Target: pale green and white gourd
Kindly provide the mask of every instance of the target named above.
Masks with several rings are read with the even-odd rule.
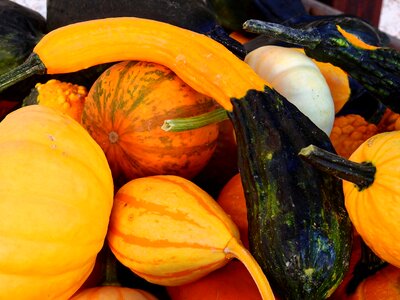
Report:
[[[290,48],[272,45],[268,45],[257,48],[246,55],[245,60],[256,73],[265,80],[270,83],[273,88],[291,102],[304,114],[329,136],[332,129],[335,115],[334,104],[329,87],[324,77],[315,63],[303,53],[294,48]]]

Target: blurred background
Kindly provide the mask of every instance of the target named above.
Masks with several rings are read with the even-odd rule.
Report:
[[[351,0],[323,0],[319,1],[314,0],[310,1],[304,1],[313,5],[313,2],[320,2],[343,12],[355,14],[365,19],[375,26],[388,34],[397,38],[400,38],[400,0],[363,0],[359,1]],[[14,0],[18,3],[31,8],[39,12],[44,16],[46,16],[46,0]]]

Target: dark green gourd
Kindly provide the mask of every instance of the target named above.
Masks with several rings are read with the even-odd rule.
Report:
[[[43,16],[42,16],[37,12],[11,1],[0,0],[0,75],[22,63],[29,55],[36,44],[42,37],[45,33],[46,27],[46,22]]]
[[[4,0],[0,0],[0,74],[3,74],[21,64],[31,53],[36,44],[46,32],[46,21],[44,17],[37,12],[11,1]],[[29,92],[35,81],[34,77],[29,79],[14,86],[5,92],[0,93],[0,100],[3,99],[15,101],[19,101]]]
[[[266,93],[250,90],[242,100],[232,99],[233,111],[228,114],[233,123],[237,139],[239,154],[239,166],[246,197],[248,213],[250,247],[251,251],[263,269],[273,288],[282,299],[324,299],[338,286],[348,268],[352,241],[351,224],[344,206],[344,197],[340,180],[318,170],[302,160],[298,154],[302,147],[315,143],[325,150],[334,151],[328,137],[293,105],[273,90]]]

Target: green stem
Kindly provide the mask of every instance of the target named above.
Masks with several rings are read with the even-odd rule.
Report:
[[[373,184],[376,171],[376,167],[369,162],[365,162],[361,163],[353,162],[338,155],[320,148],[314,145],[309,146],[304,148],[299,152],[299,156],[306,161],[315,167],[327,173],[347,181],[354,183],[360,191],[366,188]]]
[[[321,37],[319,33],[315,30],[310,29],[306,30],[306,29],[293,28],[279,24],[270,22],[266,22],[258,20],[251,19],[246,21],[243,25],[243,29],[251,33],[268,35],[268,36],[276,38],[282,41],[301,46],[305,47],[312,48],[316,47],[321,41]]]
[[[46,67],[40,59],[38,55],[33,52],[27,59],[27,60],[20,65],[6,73],[0,75],[0,93],[6,89],[14,84],[23,80],[35,74],[46,74]]]
[[[185,118],[181,118],[165,120],[161,128],[165,131],[169,131],[176,132],[197,129],[206,126],[210,124],[217,123],[225,120],[229,118],[227,113],[225,109],[219,108],[207,113],[201,114],[197,116]]]
[[[109,247],[105,246],[105,278],[102,284],[102,286],[121,286],[117,276],[117,260]]]

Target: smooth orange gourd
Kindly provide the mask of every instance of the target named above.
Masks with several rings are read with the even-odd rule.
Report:
[[[371,163],[376,169],[372,184],[365,188],[361,188],[349,181],[343,181],[343,186],[345,198],[345,205],[351,220],[357,231],[368,246],[382,259],[400,268],[400,244],[399,240],[400,232],[400,185],[398,184],[400,163],[400,156],[397,150],[400,145],[400,131],[394,131],[375,135],[367,140],[350,156],[349,160],[360,163],[365,162]]]
[[[158,300],[155,296],[144,290],[125,287],[117,286],[98,286],[100,287],[95,287],[83,290],[71,298],[70,300]]]
[[[194,281],[225,265],[234,257],[242,261],[249,271],[257,285],[264,299],[274,299],[272,291],[264,274],[254,259],[240,242],[238,229],[214,199],[192,182],[181,177],[169,175],[159,175],[135,179],[129,182],[119,189],[115,197],[108,235],[108,240],[110,247],[116,258],[138,275],[153,283],[169,286],[186,284]]]
[[[232,219],[237,226],[239,230],[242,242],[248,249],[248,231],[247,210],[245,196],[241,178],[239,173],[237,173],[225,184],[218,197],[217,202]]]
[[[107,230],[113,201],[113,183],[109,166],[102,150],[78,122],[54,109],[39,105],[31,105],[12,112],[0,123],[0,198],[0,254],[0,299],[67,299],[79,288],[89,275],[95,265],[96,257],[103,245]]]
[[[400,188],[399,182],[400,156],[398,151],[400,144],[400,131],[378,133],[365,141],[347,159],[313,145],[301,149],[299,156],[320,170],[343,179],[343,186],[345,206],[354,227],[367,246],[381,259],[400,268],[400,243],[398,238],[400,234]]]
[[[171,300],[245,300],[261,300],[262,298],[250,274],[244,265],[239,260],[232,260],[226,265],[212,272],[206,276],[195,281],[184,285],[166,287]]]
[[[375,274],[367,278],[359,284],[358,288],[351,296],[346,299],[351,300],[396,300],[400,299],[400,269],[392,265],[388,265],[379,271]]]
[[[172,300],[201,300],[205,299],[212,300],[240,300],[244,299],[249,300],[258,300],[262,299],[257,287],[252,279],[250,274],[243,264],[237,260],[232,260],[228,264],[204,277],[190,283],[178,286],[167,287],[167,290]],[[248,231],[247,212],[245,198],[243,188],[239,174],[235,174],[223,187],[217,199],[218,203],[222,208],[232,219],[239,229],[241,240],[246,248],[248,248]]]
[[[109,162],[115,180],[123,184],[131,179],[145,176],[163,174],[173,174],[192,179],[207,163],[215,150],[219,130],[217,124],[212,124],[198,129],[179,132],[167,132],[161,129],[165,119],[194,116],[215,109],[216,105],[213,99],[197,92],[183,82],[176,74],[166,67],[155,63],[126,61],[112,66],[101,75],[92,86],[86,99],[82,117],[82,124],[103,149]]]

